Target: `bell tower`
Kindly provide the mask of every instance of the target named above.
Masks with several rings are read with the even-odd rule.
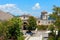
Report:
[[[46,11],[42,11],[44,12],[41,12],[41,19],[43,20],[47,20],[48,18],[47,12]]]

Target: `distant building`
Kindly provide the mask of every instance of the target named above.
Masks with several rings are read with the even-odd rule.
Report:
[[[44,12],[41,12],[41,17],[35,19],[38,19],[36,21],[38,26],[39,25],[48,25],[53,24],[51,23],[55,20],[49,19],[48,18],[49,16],[47,12],[46,11],[42,11]],[[25,23],[26,23],[28,19],[31,15],[24,14],[20,16],[21,20]]]
[[[21,20],[24,22],[26,22],[30,16],[31,15],[25,14],[24,14],[20,16]]]
[[[36,21],[37,25],[49,25],[53,23],[55,21],[51,19],[48,19],[49,17],[48,13],[46,11],[42,11],[44,12],[41,12],[41,17],[35,19],[38,19]],[[27,21],[31,15],[25,14],[21,15],[20,17],[23,22],[23,27],[25,27],[25,24],[29,23]]]
[[[50,19],[48,19],[49,17],[48,13],[46,11],[42,11],[44,12],[41,12],[41,18],[37,18],[37,25],[48,25],[52,24],[54,20]]]
[[[28,24],[27,20],[28,20],[31,15],[25,14],[21,15],[20,17],[23,22],[23,26],[22,24],[24,30],[25,28],[26,30],[26,24]]]

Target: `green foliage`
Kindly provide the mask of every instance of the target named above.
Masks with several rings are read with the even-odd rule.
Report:
[[[22,22],[20,18],[12,18],[12,19],[7,21],[3,21],[2,24],[0,21],[0,29],[1,27],[0,33],[5,34],[3,35],[1,36],[5,36],[6,40],[11,37],[13,37],[17,39],[17,36],[20,36],[20,29]]]
[[[55,23],[54,23],[60,31],[60,18],[58,21],[57,19]]]
[[[22,40],[26,39],[22,36],[18,37],[18,40]]]
[[[0,22],[0,36],[4,35],[3,34],[3,28],[4,30],[2,22]]]
[[[58,40],[60,40],[60,37],[58,37]]]
[[[49,36],[48,40],[55,40],[55,37],[53,36]]]
[[[51,18],[55,19],[55,22],[52,24],[55,25],[55,30],[58,29],[58,31],[60,31],[60,14],[59,16],[60,12],[60,7],[54,6],[53,11],[52,15],[51,13],[50,16]],[[57,35],[56,34],[52,32],[53,35]],[[49,29],[52,29],[50,30],[54,29],[54,27]],[[60,38],[58,38],[59,40],[60,40]],[[59,34],[60,34],[60,33],[57,33]],[[51,39],[52,39],[52,38],[51,37]]]
[[[53,31],[54,30],[54,26],[53,25],[49,25],[48,27],[48,31],[49,30]]]
[[[36,29],[37,24],[36,23],[36,18],[32,16],[30,18],[29,16],[28,23],[28,30],[32,30]]]
[[[39,25],[37,26],[38,30],[46,30],[48,26],[46,25]]]
[[[5,39],[3,40],[8,40],[13,38],[14,40],[18,40],[18,37],[20,37],[24,34],[20,31],[21,25],[22,27],[22,22],[20,18],[19,17],[15,17],[7,21],[1,21],[0,24],[0,38],[2,35]]]
[[[20,33],[20,29],[22,22],[20,18],[13,18],[7,22],[9,23],[7,24],[11,24],[8,26],[7,37],[9,38],[13,37],[17,39],[17,36],[20,36],[21,32]]]
[[[56,12],[60,12],[60,7],[54,6],[53,11]]]
[[[53,11],[52,15],[51,13],[50,16],[50,17],[55,19],[54,25],[60,30],[60,14],[59,16],[60,12],[60,7],[54,6]]]
[[[3,36],[1,35],[2,33],[5,37],[7,30],[7,22],[6,21],[4,22],[0,22],[0,35]]]

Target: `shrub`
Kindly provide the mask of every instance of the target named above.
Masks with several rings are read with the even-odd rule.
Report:
[[[55,37],[53,36],[49,36],[48,40],[55,40]]]
[[[39,25],[37,26],[38,30],[46,30],[48,26],[46,25]]]

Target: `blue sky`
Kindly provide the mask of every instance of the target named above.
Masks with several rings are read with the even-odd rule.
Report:
[[[0,0],[0,10],[4,10],[5,11],[10,12],[14,15],[21,15],[25,13],[26,14],[30,14],[34,16],[40,16],[40,13],[44,10],[48,12],[52,12],[53,5],[60,6],[60,0]],[[3,7],[4,6],[6,7]],[[9,6],[10,6],[10,7],[9,8]],[[8,8],[8,9],[7,10],[7,8]]]

